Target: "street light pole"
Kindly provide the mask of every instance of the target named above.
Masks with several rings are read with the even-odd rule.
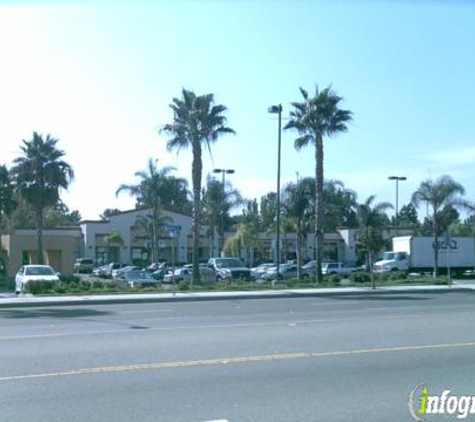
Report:
[[[222,175],[222,180],[223,198],[223,202],[225,199],[225,175],[228,174],[234,174],[236,170],[232,169],[215,169],[214,168],[213,173],[221,173]],[[221,221],[221,225],[222,245],[223,250],[224,248],[224,212],[222,212]]]
[[[277,169],[277,180],[276,215],[276,273],[277,277],[279,276],[280,258],[280,183],[281,161],[281,133],[282,111],[282,105],[280,104],[278,105],[273,105],[268,108],[268,112],[272,114],[278,114],[278,146]]]
[[[407,180],[407,177],[403,176],[390,176],[389,175],[388,180],[395,180],[396,182],[396,203],[395,201],[396,207],[395,219],[396,231],[396,237],[398,234],[398,228],[399,224],[398,219],[398,187],[399,181],[403,181]]]

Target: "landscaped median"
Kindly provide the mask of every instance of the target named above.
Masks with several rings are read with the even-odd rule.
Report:
[[[372,287],[371,274],[364,272],[355,272],[346,277],[334,274],[324,278],[324,283],[315,283],[314,279],[308,278],[302,280],[292,279],[260,282],[240,280],[224,281],[208,284],[194,284],[184,281],[180,281],[174,285],[166,284],[142,287],[138,286],[131,287],[123,282],[92,277],[61,277],[60,282],[42,281],[29,282],[25,292],[35,296],[91,295],[153,293],[188,292],[222,292],[245,291],[261,291],[295,289],[304,289],[350,287]],[[420,286],[431,285],[448,285],[448,277],[441,277],[434,279],[428,276],[408,276],[403,272],[393,272],[391,273],[373,273],[373,279],[376,287],[403,286],[416,285]],[[0,279],[0,286],[5,290],[13,291],[14,285],[11,279]]]

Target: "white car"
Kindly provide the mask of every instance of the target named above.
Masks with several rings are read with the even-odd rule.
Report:
[[[56,281],[60,281],[58,275],[54,269],[47,265],[23,265],[18,271],[15,277],[15,290],[16,294],[24,292],[26,284],[31,281],[41,280],[58,282]]]

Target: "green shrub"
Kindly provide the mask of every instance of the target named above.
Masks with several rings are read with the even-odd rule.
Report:
[[[26,292],[30,293],[34,295],[47,293],[52,292],[55,285],[55,282],[46,280],[35,280],[33,281],[29,281],[26,285],[26,289],[25,287]]]
[[[291,288],[295,287],[296,283],[297,283],[297,279],[293,278],[291,279],[287,279],[285,283],[287,287]]]
[[[76,276],[68,276],[60,275],[60,281],[64,283],[71,283],[73,282],[78,283],[82,280],[80,277]]]
[[[54,292],[59,294],[63,294],[67,293],[67,288],[63,285],[58,285],[54,287]]]
[[[354,272],[350,274],[350,280],[356,283],[360,283],[369,282],[371,279],[371,277],[369,273],[367,272]]]
[[[334,285],[339,285],[340,282],[342,278],[342,276],[338,274],[330,274],[330,275],[324,278],[324,281],[329,284]]]
[[[70,282],[65,282],[65,288],[69,291],[75,290],[79,290],[79,282],[73,281],[68,281]]]
[[[389,272],[383,272],[379,273],[375,272],[373,274],[375,281],[385,282],[389,280],[391,275],[391,273]]]
[[[181,280],[178,284],[178,289],[181,291],[186,291],[190,289],[190,285],[189,281],[185,280]]]
[[[89,291],[91,288],[91,283],[88,281],[84,280],[80,280],[79,283],[79,290],[83,291],[84,292]]]
[[[99,280],[94,280],[92,283],[92,288],[97,290],[104,289],[106,287],[104,282]]]
[[[407,278],[407,275],[405,271],[393,271],[389,273],[389,275],[388,279],[391,280],[403,280]]]

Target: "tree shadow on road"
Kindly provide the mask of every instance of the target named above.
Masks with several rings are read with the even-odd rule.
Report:
[[[111,314],[111,312],[94,310],[94,309],[83,308],[65,309],[38,308],[34,309],[0,309],[0,318],[17,319],[40,318],[67,319],[90,317],[109,315]]]

